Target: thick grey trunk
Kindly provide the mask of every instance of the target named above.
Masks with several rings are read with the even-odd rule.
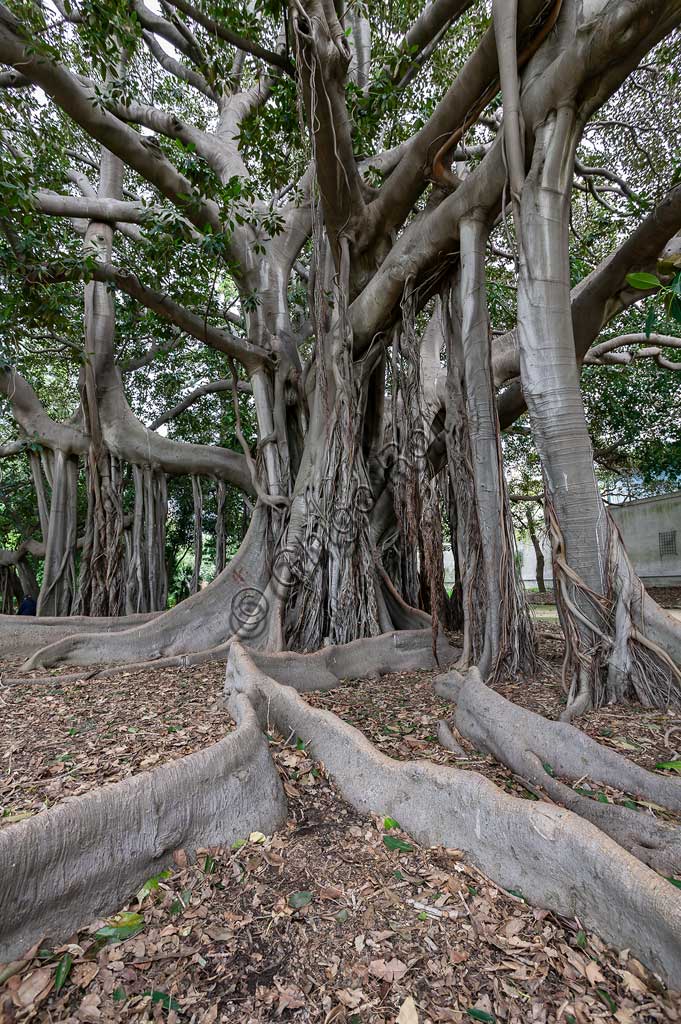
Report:
[[[71,613],[76,587],[75,557],[77,538],[76,508],[77,504],[78,458],[65,455],[61,450],[56,450],[52,461],[52,488],[48,529],[48,536],[43,573],[43,579],[37,607],[37,615],[64,616]]]
[[[565,684],[568,691],[568,717],[582,712],[595,703],[614,702],[632,692],[645,703],[663,704],[678,697],[681,675],[676,667],[673,634],[657,616],[664,647],[647,640],[648,619],[641,581],[635,576],[614,526],[609,521],[595,478],[592,452],[579,385],[570,303],[568,243],[569,199],[579,126],[573,110],[566,105],[551,113],[537,130],[533,160],[519,203],[521,253],[518,292],[518,336],[522,384],[545,479],[547,525],[552,539],[556,596],[566,640]],[[668,633],[672,633],[672,656],[667,655]]]

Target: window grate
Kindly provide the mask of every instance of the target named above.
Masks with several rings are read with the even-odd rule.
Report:
[[[677,553],[676,530],[659,532],[659,553],[661,558],[670,557],[674,557]]]

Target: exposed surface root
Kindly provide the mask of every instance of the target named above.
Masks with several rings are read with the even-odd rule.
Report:
[[[681,782],[648,772],[617,753],[604,747],[567,723],[549,721],[508,701],[485,685],[476,669],[471,669],[464,677],[455,672],[439,678],[435,691],[457,701],[455,720],[456,728],[478,748],[487,751],[534,787],[542,789],[549,797],[593,823],[641,860],[664,874],[681,872],[681,830],[663,826],[644,811],[597,802],[560,781],[556,776],[582,782],[588,779],[607,784],[679,811],[681,807]]]
[[[250,651],[249,656],[262,672],[275,678],[284,685],[292,687],[298,692],[323,691],[336,688],[341,679],[376,677],[386,673],[436,668],[432,650],[431,630],[417,629],[405,631],[395,631],[372,638],[360,639],[345,645],[331,646],[309,655],[285,652],[273,654]],[[437,653],[439,665],[453,665],[461,653],[449,644],[441,635],[438,640]]]
[[[333,689],[342,678],[376,677],[389,672],[450,667],[458,658],[460,652],[451,646],[442,635],[437,639],[437,664],[433,656],[432,631],[423,629],[394,631],[374,637],[358,640],[346,645],[333,645],[309,655],[292,652],[283,652],[279,654],[250,653],[265,668],[270,663],[285,683],[303,692],[310,689]],[[16,686],[39,683],[72,682],[84,679],[102,679],[147,668],[157,669],[179,667],[183,668],[227,660],[232,642],[231,636],[226,642],[210,649],[137,663],[124,663],[113,667],[64,674],[0,679],[3,686]],[[310,675],[310,666],[314,666],[314,676]]]
[[[449,751],[458,756],[466,757],[467,753],[454,737],[451,729],[447,722],[443,720],[438,724],[437,733],[438,742]]]
[[[148,623],[113,634],[93,634],[70,636],[36,652],[23,667],[24,671],[61,664],[81,665],[136,664],[168,657],[188,655],[198,651],[207,651],[226,642],[235,633],[245,630],[247,640],[254,644],[265,631],[269,610],[263,595],[266,582],[269,577],[265,539],[266,514],[262,506],[257,506],[245,539],[238,553],[223,572],[206,588]]]
[[[105,633],[124,630],[146,622],[156,617],[158,613],[152,612],[121,617],[105,618],[82,616],[54,617],[35,617],[11,615],[0,615],[0,657],[5,658],[29,657],[41,648],[78,633]]]
[[[502,792],[477,773],[449,769],[425,762],[396,762],[382,755],[363,735],[331,714],[312,708],[289,687],[283,687],[261,671],[238,642],[231,647],[226,684],[228,691],[245,693],[253,703],[267,729],[275,723],[284,734],[297,734],[316,757],[320,758],[346,798],[357,810],[391,815],[422,844],[461,848],[479,867],[506,888],[519,890],[532,902],[570,916],[577,915],[609,941],[629,947],[674,982],[681,978],[681,895],[662,879],[593,825],[566,810],[548,804],[520,801]]]
[[[681,781],[649,772],[614,751],[600,744],[567,722],[552,722],[507,700],[483,683],[477,671],[473,669],[464,677],[454,672],[439,678],[436,684],[436,692],[457,702],[455,723],[459,731],[478,747],[487,750],[504,763],[509,764],[515,759],[518,751],[531,751],[544,764],[549,764],[555,775],[573,781],[589,779],[655,802],[674,811],[681,811]]]
[[[114,910],[142,883],[172,862],[173,850],[227,844],[257,829],[268,833],[285,818],[285,797],[266,743],[248,701],[236,694],[229,706],[238,723],[237,730],[208,748],[127,780],[97,789],[0,831],[0,961],[14,960],[46,935],[61,940],[100,913]]]

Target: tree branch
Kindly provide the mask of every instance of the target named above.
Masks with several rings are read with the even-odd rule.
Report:
[[[233,380],[221,379],[214,382],[198,386],[187,396],[173,407],[158,417],[150,424],[149,429],[157,430],[159,426],[172,420],[189,408],[203,397],[209,394],[228,391],[233,392]],[[242,393],[252,394],[252,388],[249,383],[242,381],[237,381],[237,390]]]
[[[151,54],[162,68],[179,80],[185,82],[214,102],[218,102],[218,95],[208,83],[202,74],[185,66],[162,49],[151,32],[143,31],[142,36]]]
[[[88,440],[83,431],[67,424],[61,424],[49,417],[34,390],[18,371],[12,368],[8,370],[0,370],[0,393],[4,394],[9,401],[14,418],[28,439],[51,449],[59,449],[67,453],[85,454],[88,448]]]
[[[676,370],[681,369],[681,363],[672,362],[664,356],[662,350],[666,348],[681,349],[681,338],[658,334],[633,333],[616,337],[595,345],[589,350],[584,359],[584,364],[599,365],[626,365],[644,358],[653,358],[663,369]],[[619,348],[635,348],[635,351],[617,352]]]
[[[0,61],[13,66],[39,86],[78,124],[93,138],[100,142],[153,185],[175,205],[179,207],[196,226],[202,229],[209,225],[214,232],[221,231],[218,207],[213,201],[197,198],[190,182],[174,167],[159,148],[123,123],[111,113],[99,106],[92,83],[85,83],[52,58],[36,51],[22,26],[10,11],[0,2]]]
[[[221,22],[213,19],[185,0],[167,0],[171,5],[205,28],[212,34],[222,39],[231,45],[282,70],[292,77],[295,73],[293,66],[287,56],[267,49],[252,41],[232,31]]]

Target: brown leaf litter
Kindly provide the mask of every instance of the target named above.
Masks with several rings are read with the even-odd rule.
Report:
[[[289,799],[290,819],[273,837],[254,833],[233,849],[204,850],[193,864],[184,851],[176,851],[171,872],[154,880],[119,910],[140,914],[137,932],[119,942],[96,937],[104,922],[94,922],[57,949],[45,941],[23,963],[0,969],[0,1023],[29,1020],[89,1024],[131,1020],[221,1024],[290,1021],[326,1024],[467,1024],[476,1021],[516,1024],[585,1024],[598,1021],[634,1024],[681,1021],[681,1001],[625,950],[617,953],[573,921],[531,907],[516,894],[504,891],[465,862],[459,851],[418,847],[389,820],[360,817],[340,797],[319,764],[278,737],[270,744]],[[101,682],[37,685],[0,691],[0,745],[5,815],[39,810],[69,795],[167,761],[218,740],[231,725],[221,699],[224,665],[195,669],[147,670]],[[457,758],[437,745],[434,729],[449,707],[432,693],[432,673],[401,673],[378,681],[348,682],[332,693],[307,697],[360,727],[386,754],[401,758],[425,757],[478,770],[519,795],[529,796],[506,769],[469,749],[468,759]],[[629,707],[591,714],[584,723],[589,733],[649,767],[671,757],[681,717]],[[525,684],[506,684],[504,695],[554,717],[562,697],[556,675],[559,641],[545,637],[546,670]],[[392,852],[382,840],[387,833],[403,839],[412,849]]]

